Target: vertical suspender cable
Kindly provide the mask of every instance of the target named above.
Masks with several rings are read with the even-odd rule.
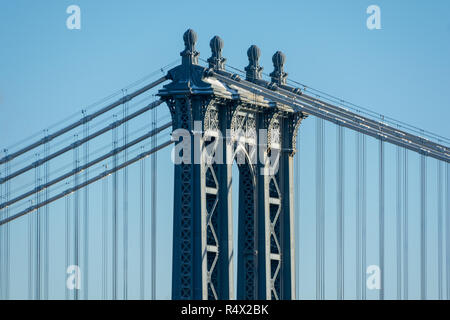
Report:
[[[324,208],[323,204],[324,200],[324,177],[323,173],[324,169],[324,136],[323,138],[324,130],[324,124],[322,119],[316,117],[316,157],[317,161],[316,174],[316,262],[317,266],[316,283],[316,295],[317,299],[322,300],[324,297],[323,287],[324,287],[324,231]]]
[[[362,233],[361,226],[361,198],[360,194],[361,190],[361,153],[361,133],[355,131],[356,142],[355,140],[356,146],[356,167],[355,165],[356,171],[355,177],[356,179],[355,187],[356,185],[356,249],[356,299],[359,300],[361,299],[361,295],[362,275],[360,271],[361,269],[361,237]]]
[[[28,216],[28,299],[31,300],[33,299],[33,284],[34,280],[33,273],[34,268],[32,267],[34,266],[33,261],[33,229],[34,231],[33,225],[34,215],[32,214]],[[30,200],[30,206],[32,206],[32,200]]]
[[[341,301],[344,297],[344,227],[344,185],[343,181],[344,171],[344,163],[343,158],[344,150],[344,146],[343,127],[338,125],[337,127],[337,197],[337,267],[337,298]]]
[[[300,259],[300,215],[300,194],[301,196],[300,189],[300,156],[299,152],[300,148],[300,136],[297,132],[296,147],[297,152],[295,162],[295,176],[294,180],[295,184],[295,190],[296,194],[295,199],[295,213],[296,211],[295,220],[295,246],[296,250],[295,254],[296,258],[296,296],[297,300],[300,300],[300,269],[299,265]]]
[[[401,166],[402,162],[401,161],[401,148],[397,147],[396,153],[397,151],[396,186],[396,268],[397,274],[396,278],[397,282],[397,300],[401,300],[402,296],[401,290],[402,274],[401,276],[402,264],[402,259],[401,261],[402,253],[402,242],[401,244],[402,236],[401,232],[402,214],[402,210],[401,206],[402,202],[401,195],[401,187],[402,181],[401,172],[402,174]]]
[[[384,277],[385,267],[384,258],[385,250],[384,243],[385,239],[384,234],[384,207],[385,203],[384,198],[384,143],[381,138],[379,141],[379,158],[380,156],[379,163],[379,260],[381,273],[380,278],[380,282],[381,286],[379,296],[380,300],[384,300]]]
[[[447,293],[447,299],[450,300],[450,187],[449,189],[450,181],[449,163],[445,163],[445,196],[446,200],[445,204],[446,204],[445,212],[446,220],[446,228],[445,232],[446,236],[446,277],[447,287],[446,285]]]
[[[151,299],[154,300],[156,299],[156,252],[157,248],[156,243],[156,234],[157,230],[156,226],[157,220],[157,197],[156,199],[157,192],[156,188],[157,176],[157,154],[156,152],[152,154],[151,162],[152,178],[151,180],[152,184],[151,188],[152,190],[151,201],[152,199],[151,210],[151,272],[152,282],[151,291]],[[156,130],[157,115],[156,108],[154,108],[152,112],[152,130]],[[157,142],[157,135],[153,135],[151,142],[152,148],[156,148]]]
[[[83,213],[84,211],[83,224],[83,277],[82,275],[83,287],[84,298],[86,301],[89,297],[89,233],[89,187],[87,184],[84,188],[84,206]],[[84,145],[84,162],[86,165],[89,161],[89,140]],[[89,136],[89,122],[85,121],[83,128],[85,138]],[[84,182],[87,182],[89,178],[89,170],[87,167],[84,171]],[[84,119],[86,115],[86,109],[83,112]]]
[[[361,173],[361,192],[360,190],[361,196],[361,234],[361,267],[360,274],[362,278],[364,274],[365,276],[366,266],[366,214],[367,216],[366,208],[367,210],[366,201],[366,141],[366,136],[362,134],[361,139],[361,148],[362,156],[361,169],[360,167]],[[361,288],[362,296],[362,300],[366,300],[366,285],[365,281],[361,281],[362,290]]]
[[[123,299],[126,300],[128,291],[128,166],[123,169]],[[123,122],[123,145],[127,145],[128,135],[128,122]],[[123,118],[127,117],[128,109],[128,103],[124,101],[123,105]],[[127,148],[123,152],[123,161],[126,162],[128,157]],[[123,88],[122,92],[124,97],[126,96],[127,90]]]
[[[49,297],[49,239],[50,235],[49,222],[49,205],[46,205],[44,209],[44,230],[43,234],[44,238],[44,256],[43,261],[44,259],[43,276],[43,298],[48,301]],[[47,184],[49,180],[49,162],[47,161],[44,166],[44,183]],[[48,156],[50,152],[50,146],[48,140],[44,145],[44,157]],[[49,191],[47,187],[44,192],[44,200],[47,201],[49,197]],[[48,136],[48,128],[45,132],[45,135]]]
[[[41,228],[40,230],[41,224],[41,220],[40,209],[37,209],[35,213],[35,244],[34,242],[35,248],[35,285],[34,290],[35,288],[35,299],[38,300],[40,299],[41,269],[40,261],[41,253]],[[35,171],[35,182],[36,186],[40,186],[40,167],[36,164]],[[36,203],[40,203],[40,192],[37,192],[35,196]],[[36,160],[39,160],[39,154],[36,154]]]
[[[324,148],[324,120],[322,120],[322,124],[321,141],[322,141],[321,150],[322,155],[321,156],[322,161],[321,162],[321,280],[322,278],[321,285],[321,289],[322,301],[325,297],[325,271],[324,273],[325,267],[325,188],[324,173],[325,169]]]
[[[4,227],[0,228],[0,299],[9,300],[10,283],[10,225],[6,224]],[[4,184],[3,199],[5,202],[9,201],[10,191],[10,181],[8,181]],[[0,217],[6,218],[9,217],[9,209],[7,206],[3,211],[3,217],[0,210]],[[8,176],[10,173],[10,163],[6,161],[5,168],[5,176]],[[8,150],[4,148],[5,158],[8,154]],[[2,199],[1,194],[0,195],[0,199]]]
[[[6,242],[5,240],[6,247],[5,270],[5,296],[4,294],[5,299],[9,299],[10,293],[10,267],[11,269],[10,262],[10,225],[8,224],[7,223],[5,233],[6,231]],[[6,190],[5,195],[5,201],[9,201],[10,193],[10,185],[11,181],[8,181],[5,185]],[[10,175],[10,162],[9,162],[7,163],[6,164],[6,175]],[[9,208],[5,208],[5,217],[9,217]]]
[[[4,237],[4,231],[5,227],[3,226],[1,227],[0,228],[0,300],[4,300],[4,283],[5,281],[4,276],[5,272],[3,271],[5,266],[4,263],[5,258],[4,257],[4,251],[5,253],[4,244],[5,244]],[[3,194],[3,185],[0,185],[0,202],[4,202],[5,200]],[[0,209],[0,219],[2,219],[6,217],[3,216],[3,211],[5,210]],[[2,177],[2,173],[0,170],[0,178]],[[5,176],[7,176],[6,171],[5,172]]]
[[[0,229],[0,299],[6,299],[6,280],[5,276],[6,274],[5,270],[6,266],[6,226],[2,226]],[[0,185],[0,191],[2,191],[1,197],[2,201],[6,201],[6,186]],[[0,211],[0,216],[2,219],[6,217],[6,208]],[[5,170],[4,175],[6,176],[8,175],[5,163]],[[4,151],[6,158],[7,154],[6,148]]]
[[[145,299],[145,165],[146,157],[140,161],[140,299],[143,300]],[[143,152],[143,146],[142,149]]]
[[[74,251],[74,265],[79,268],[79,226],[80,222],[79,205],[79,192],[77,189],[74,193]],[[74,170],[78,171],[79,161],[79,157],[78,146],[73,149],[74,153]],[[74,175],[73,185],[74,187],[78,185],[78,174]],[[76,286],[74,290],[74,300],[78,300],[79,296],[78,295],[78,289]],[[75,134],[75,141],[78,140],[78,136]],[[76,279],[76,283],[78,283],[78,279]]]
[[[315,193],[316,191],[316,222],[315,220],[316,226],[316,299],[319,300],[320,298],[320,260],[319,249],[320,247],[319,242],[320,238],[319,231],[319,211],[320,213],[319,206],[319,176],[320,178],[319,171],[320,168],[319,163],[320,162],[319,155],[319,128],[320,124],[319,123],[320,119],[316,117],[316,133],[315,137],[316,141],[316,175],[315,180],[316,188]]]
[[[365,136],[357,131],[355,134],[356,139],[355,143],[356,157],[355,161],[356,165],[356,190],[356,201],[355,205],[356,209],[356,299],[366,300],[366,284],[364,280],[365,279],[366,251],[366,151]]]
[[[408,150],[404,148],[404,152],[403,181],[403,225],[403,297],[406,301],[408,298],[408,262],[409,264],[408,257],[408,229],[409,231],[408,222]]]
[[[108,176],[104,176],[106,177],[102,180],[102,299],[105,300],[108,298]],[[105,164],[105,171],[107,170],[107,166]]]
[[[118,208],[117,170],[113,174],[112,182],[113,186],[112,207],[113,211],[112,232],[112,240],[113,244],[112,255],[112,299],[117,301],[117,277],[118,255],[117,249],[118,227],[118,214],[117,212]],[[117,127],[114,127],[113,132],[113,150],[117,149]],[[116,153],[113,157],[113,167],[116,168],[117,166],[117,157]],[[116,118],[116,115],[113,116]]]
[[[437,231],[438,253],[437,252],[438,259],[437,263],[438,265],[438,298],[439,300],[443,299],[443,270],[442,266],[443,246],[443,214],[442,189],[443,191],[442,184],[442,162],[438,160],[437,167],[437,200],[438,204],[437,209],[438,209],[437,216],[438,214],[437,221]]]
[[[420,284],[421,292],[421,299],[424,300],[427,298],[426,269],[426,258],[427,260],[426,247],[427,243],[426,238],[427,238],[426,231],[427,226],[426,225],[426,160],[425,155],[421,154],[420,157],[420,177],[421,181],[420,194],[420,205],[421,227],[421,244],[420,248],[421,264],[420,270],[421,286]]]
[[[71,227],[70,229],[71,224],[70,197],[68,194],[65,198],[65,252],[65,259],[64,278],[66,278],[66,271],[69,265],[70,265],[71,251],[71,245],[70,241],[71,237]],[[70,293],[68,288],[64,280],[65,292],[65,299],[69,301],[70,295]]]

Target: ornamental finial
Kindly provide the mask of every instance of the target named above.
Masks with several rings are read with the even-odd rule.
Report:
[[[209,67],[215,69],[223,70],[224,68],[225,63],[226,59],[222,57],[222,50],[224,45],[223,41],[220,37],[216,35],[211,39],[210,44],[212,54],[210,58],[207,60],[209,63]]]
[[[286,79],[288,74],[284,72],[285,55],[281,51],[277,51],[273,56],[272,59],[274,67],[274,71],[270,74],[273,83],[275,83],[279,85],[284,84],[286,84]]]
[[[189,29],[184,33],[183,37],[185,48],[180,54],[183,58],[182,57],[182,62],[183,64],[187,63],[192,64],[198,64],[198,57],[199,53],[195,50],[195,45],[197,41],[197,35],[194,30],[190,29]]]
[[[251,45],[247,52],[247,53],[249,61],[249,65],[245,68],[247,79],[248,80],[257,80],[261,79],[261,73],[263,69],[263,68],[259,66],[260,49],[255,45]]]

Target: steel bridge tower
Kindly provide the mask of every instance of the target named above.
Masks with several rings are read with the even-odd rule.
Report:
[[[197,34],[189,28],[183,36],[185,48],[181,53],[182,63],[168,72],[168,78],[173,81],[165,86],[157,93],[167,104],[171,112],[173,129],[172,138],[177,144],[175,148],[172,295],[173,299],[295,299],[294,212],[293,162],[298,128],[305,115],[243,89],[226,84],[214,77],[213,73],[230,75],[225,69],[225,60],[222,56],[223,41],[216,35],[210,42],[212,55],[208,60],[209,68],[198,65],[199,53],[195,49]],[[273,55],[274,70],[271,74],[271,82],[262,81],[262,68],[259,64],[260,50],[253,44],[248,50],[249,64],[246,68],[246,80],[275,90],[279,87],[297,94],[297,89],[285,86],[287,74],[283,71],[284,56],[280,51]],[[236,257],[233,250],[232,167],[233,161],[237,162],[239,170],[238,247],[237,293],[235,295],[233,261]],[[240,80],[235,74],[233,79]]]

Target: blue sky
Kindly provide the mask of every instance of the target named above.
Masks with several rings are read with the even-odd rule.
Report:
[[[272,54],[279,49],[286,54],[285,68],[290,78],[381,113],[444,136],[449,136],[450,74],[450,2],[443,0],[427,1],[355,1],[136,1],[63,1],[15,1],[2,1],[0,10],[0,148],[8,147],[78,112],[86,106],[179,58],[179,53],[183,48],[182,33],[190,27],[198,33],[197,49],[204,60],[210,55],[209,40],[215,35],[221,36],[225,43],[223,54],[229,65],[243,69],[247,64],[247,48],[253,43],[261,48],[261,64],[267,73],[272,71]],[[159,252],[162,257],[158,265],[159,274],[158,293],[159,298],[170,298],[170,232],[171,224],[172,168],[168,161],[169,151],[164,151],[159,158],[158,210]],[[303,201],[301,205],[304,244],[315,237],[308,234],[308,226],[313,220],[314,201],[309,199],[308,183],[313,183],[314,147],[314,120],[307,120],[301,132],[305,153],[301,155]],[[81,9],[81,30],[67,30],[66,25],[66,7],[76,3]],[[376,3],[381,9],[381,30],[368,30],[366,26],[366,7]],[[301,269],[305,274],[314,271],[314,249],[301,244],[304,261],[311,259],[311,263],[302,262]],[[314,281],[306,279],[301,286],[301,297],[314,298]],[[387,177],[392,179],[395,151],[393,147],[387,155]],[[17,288],[12,291],[17,298],[26,295],[26,284],[16,275]],[[329,127],[326,138],[331,156],[334,151],[334,129]],[[429,185],[435,185],[435,160],[430,160]],[[347,156],[352,159],[353,132],[346,132],[349,147]],[[331,220],[334,215],[334,201],[330,200],[326,207]],[[55,279],[51,286],[55,297],[62,293]],[[327,163],[330,179],[334,179],[334,161]],[[416,182],[415,163],[412,159],[411,169],[412,183]],[[376,253],[369,253],[368,264],[376,263]],[[327,296],[333,297],[333,283],[327,286]],[[326,269],[331,280],[335,275],[331,265]],[[367,167],[376,175],[377,162]],[[352,190],[352,177],[349,173],[347,189]],[[333,240],[330,236],[327,246],[332,253]],[[376,160],[376,142],[370,148]],[[430,292],[435,292],[435,279],[430,284]],[[412,200],[417,189],[417,183],[412,188]],[[368,210],[376,217],[375,205]],[[348,171],[352,171],[352,162],[348,160]],[[55,268],[54,272],[60,276],[65,274]],[[387,201],[393,205],[395,201],[388,196]],[[18,235],[25,226],[17,226]],[[349,266],[348,277],[352,278],[352,270]],[[350,232],[347,239],[350,245],[352,237]],[[393,258],[395,254],[389,250],[388,256]],[[63,220],[52,226],[57,229]],[[348,208],[350,220],[353,209]],[[370,185],[369,191],[378,187]],[[417,290],[413,283],[410,290]],[[376,192],[370,198],[377,199]],[[435,221],[431,218],[431,229]]]

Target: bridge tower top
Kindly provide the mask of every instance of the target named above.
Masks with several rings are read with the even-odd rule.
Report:
[[[225,76],[234,79],[238,81],[242,81],[239,75],[231,73],[225,70],[225,64],[227,59],[223,57],[222,53],[224,46],[224,41],[217,35],[210,40],[211,55],[207,60],[208,66],[206,67],[198,64],[199,60],[199,53],[195,48],[198,37],[194,30],[189,29],[183,34],[183,39],[185,48],[180,54],[182,58],[182,63],[169,71],[167,77],[173,81],[164,86],[157,94],[167,101],[181,95],[198,95],[212,97],[236,102],[243,105],[245,109],[252,109],[253,111],[265,113],[267,112],[276,113],[281,112],[286,115],[299,113],[296,110],[255,93],[250,90],[236,86],[230,85],[220,80],[215,74]],[[284,70],[285,55],[279,50],[274,54],[272,59],[274,66],[270,82],[263,79],[262,74],[263,68],[260,64],[259,59],[261,55],[261,50],[254,44],[249,47],[247,54],[249,63],[245,68],[245,80],[273,90],[280,88],[295,93],[300,93],[299,89],[286,86],[287,73]]]

